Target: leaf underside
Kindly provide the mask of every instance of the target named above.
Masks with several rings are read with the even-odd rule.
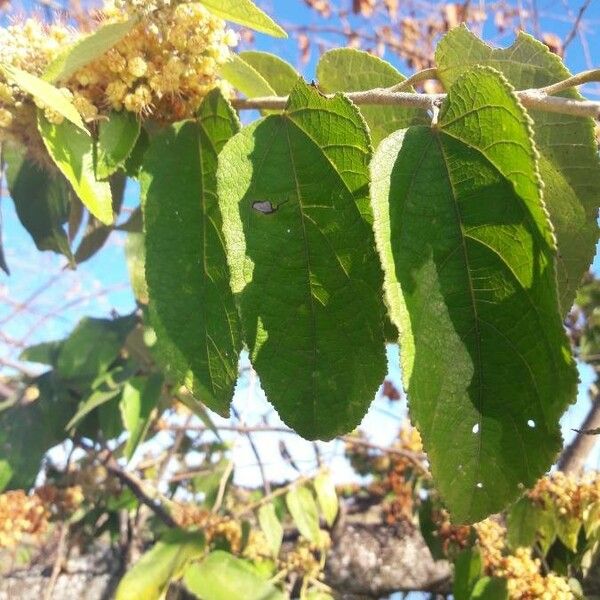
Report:
[[[157,355],[179,383],[184,383],[210,408],[222,415],[227,416],[237,374],[237,363],[241,345],[239,322],[229,283],[229,276],[221,230],[221,220],[216,197],[216,173],[218,152],[239,127],[236,117],[221,94],[217,90],[208,96],[200,109],[197,121],[189,121],[170,127],[154,138],[144,160],[142,176],[144,217],[146,240],[146,277],[150,300],[150,317],[157,334]]]
[[[344,98],[326,99],[301,81],[293,90],[285,114],[269,116],[246,128],[228,143],[219,160],[218,187],[233,288],[238,301],[246,341],[266,395],[285,422],[307,439],[328,439],[354,428],[361,421],[384,375],[386,369],[383,332],[382,276],[371,229],[372,216],[368,200],[368,166],[371,146],[358,111]]]
[[[531,486],[551,465],[562,443],[558,422],[568,403],[574,399],[577,376],[558,310],[554,258],[554,241],[541,199],[541,189],[526,115],[502,75],[490,69],[475,69],[454,83],[442,108],[437,129],[415,127],[395,133],[382,143],[372,163],[372,188],[376,235],[386,274],[386,291],[393,318],[401,333],[403,372],[413,421],[422,434],[436,483],[455,520],[474,522],[501,509],[518,495],[521,485]]]

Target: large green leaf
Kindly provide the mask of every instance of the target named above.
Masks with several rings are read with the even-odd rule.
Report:
[[[230,60],[220,66],[220,75],[224,78],[239,91],[250,98],[264,96],[272,96],[277,95],[275,91],[264,77],[252,66],[237,54],[233,54]]]
[[[264,534],[270,549],[274,557],[278,556],[281,546],[283,538],[283,527],[276,513],[275,505],[271,502],[260,507],[258,514],[258,519],[261,529]]]
[[[45,81],[53,82],[65,80],[82,68],[104,54],[111,48],[123,39],[139,22],[136,17],[123,22],[105,24],[89,35],[78,41],[63,52],[49,65],[43,77]]]
[[[184,577],[184,583],[188,590],[203,600],[284,600],[285,596],[276,587],[261,576],[248,561],[236,557],[226,552],[218,550],[208,555],[200,564],[194,564],[187,568]]]
[[[93,140],[75,127],[72,123],[65,121],[59,125],[51,124],[40,111],[38,119],[38,127],[49,154],[57,166],[72,185],[75,192],[82,202],[94,216],[107,225],[112,223],[113,217],[111,190],[108,182],[101,182],[96,179],[94,167],[94,147]]]
[[[322,55],[317,66],[317,77],[321,88],[326,92],[346,92],[370,90],[376,88],[387,88],[403,82],[406,78],[389,63],[367,52],[348,48],[341,48],[328,51]],[[361,106],[360,111],[369,126],[371,135],[374,145],[378,145],[380,141],[393,132],[411,125],[424,124],[429,122],[425,111],[397,106]],[[404,91],[415,91],[409,88]]]
[[[286,113],[270,116],[246,128],[226,145],[219,160],[219,194],[233,288],[239,302],[245,338],[265,392],[285,422],[307,439],[330,438],[358,426],[386,372],[383,330],[382,273],[374,247],[367,187],[370,150],[368,135],[354,106],[344,98],[327,99],[301,81],[292,92]]]
[[[140,121],[133,114],[126,111],[117,112],[113,111],[108,115],[108,119],[100,122],[98,126],[98,138],[96,144],[96,178],[101,179],[108,179],[118,168],[122,167],[130,155],[137,142],[141,129]]]
[[[214,91],[204,102],[198,114],[198,120],[174,125],[155,137],[145,156],[142,177],[146,249],[146,278],[149,292],[151,322],[157,334],[157,354],[179,381],[184,382],[208,406],[222,415],[227,415],[237,375],[237,362],[242,343],[239,322],[230,285],[216,192],[217,155],[224,144],[239,128],[235,115],[219,91]]]
[[[545,185],[544,198],[557,235],[559,251],[558,276],[561,306],[564,315],[570,309],[582,277],[592,262],[598,237],[597,214],[600,203],[600,164],[594,132],[594,121],[590,118],[580,118],[569,115],[531,110],[535,142],[540,155],[539,168]],[[438,45],[436,56],[439,76],[448,87],[463,73],[478,65],[489,65],[502,72],[515,89],[540,88],[568,78],[570,74],[559,57],[548,49],[546,45],[521,32],[512,46],[506,49],[492,49],[464,27],[459,27],[448,33]],[[567,98],[582,99],[580,93],[573,89],[559,94]]]
[[[392,135],[382,143],[372,163],[372,192],[378,245],[386,273],[386,290],[392,318],[401,332],[403,371],[413,421],[421,432],[437,485],[456,521],[475,521],[499,510],[516,497],[523,485],[530,487],[551,465],[562,444],[558,420],[575,396],[577,376],[558,309],[554,241],[541,199],[541,190],[527,118],[507,83],[498,72],[483,67],[464,76],[451,87],[435,128],[414,127]]]
[[[217,16],[230,21],[273,36],[283,38],[287,37],[286,32],[266,14],[259,8],[255,4],[252,0],[199,0],[208,10]]]
[[[241,58],[258,72],[274,91],[278,95],[283,96],[288,95],[296,84],[300,76],[298,72],[288,63],[276,55],[267,52],[257,51],[244,51],[239,54],[240,59]]]
[[[4,148],[3,157],[7,166],[6,174],[9,192],[15,204],[15,208],[20,221],[30,234],[39,250],[50,250],[64,255],[72,261],[73,257],[67,235],[63,227],[69,218],[71,192],[67,183],[60,174],[50,174],[37,164],[30,160],[21,152],[12,148]]]
[[[204,551],[205,543],[202,533],[173,530],[169,532],[147,552],[142,557],[125,575],[121,581],[116,591],[115,600],[158,600],[163,597],[163,593],[172,579],[181,575],[182,571],[190,560],[200,557]]]
[[[59,90],[49,83],[27,72],[12,66],[0,64],[0,70],[6,77],[9,81],[13,83],[23,91],[32,96],[37,102],[61,115],[73,125],[77,127],[82,134],[89,137],[89,133],[86,128],[79,113],[71,101]]]

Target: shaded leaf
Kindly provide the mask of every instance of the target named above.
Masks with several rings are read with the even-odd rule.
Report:
[[[85,135],[70,123],[66,121],[59,125],[50,124],[40,111],[38,118],[38,128],[51,158],[73,187],[74,191],[82,202],[94,216],[107,225],[112,223],[113,218],[111,190],[108,182],[101,182],[96,179],[94,171],[93,144],[91,137]]]
[[[505,579],[494,577],[482,577],[475,585],[471,596],[471,600],[508,600],[509,596],[507,586],[507,582]]]
[[[276,513],[275,507],[271,502],[260,507],[258,514],[258,519],[261,529],[265,536],[270,549],[274,557],[278,556],[281,546],[283,538],[283,527]]]
[[[529,488],[551,466],[561,445],[559,418],[575,396],[577,375],[559,314],[555,276],[555,245],[541,199],[540,184],[526,116],[505,80],[491,69],[480,68],[460,78],[449,91],[436,129],[416,127],[393,134],[382,143],[372,163],[372,190],[378,246],[386,273],[386,291],[392,318],[401,332],[403,371],[412,417],[422,436],[437,486],[456,521],[476,521],[501,509],[518,495],[522,485]]]
[[[286,503],[289,511],[301,535],[314,544],[320,545],[321,541],[321,534],[319,524],[319,520],[318,509],[314,498],[309,489],[304,486],[295,486],[286,494]]]
[[[24,361],[38,363],[46,365],[55,365],[63,342],[61,340],[41,343],[27,348],[19,355],[19,360]]]
[[[535,143],[540,154],[539,167],[545,185],[544,198],[557,235],[559,252],[558,275],[561,306],[564,314],[570,309],[577,289],[594,256],[598,237],[597,213],[600,202],[600,188],[597,184],[600,173],[600,163],[594,131],[594,121],[590,118],[580,118],[570,115],[531,110]],[[559,57],[548,49],[546,45],[521,31],[512,46],[505,49],[492,49],[463,26],[452,30],[439,43],[435,54],[439,77],[448,87],[463,73],[478,65],[489,65],[502,72],[516,90],[540,88],[568,78],[570,74]],[[561,93],[565,98],[579,99],[583,98],[575,88]]]
[[[327,93],[360,91],[392,87],[407,79],[389,63],[365,51],[349,48],[341,48],[327,51],[321,57],[317,66],[317,77],[321,88]],[[360,111],[369,126],[371,137],[375,146],[383,139],[393,132],[411,125],[428,124],[430,120],[425,111],[421,110],[396,106],[361,106]],[[411,87],[404,91],[414,91]]]
[[[509,511],[507,517],[507,540],[510,547],[514,550],[519,547],[523,547],[532,546],[538,537],[538,531],[544,507],[535,503],[527,497],[523,497],[512,506]]]
[[[582,526],[581,519],[567,515],[562,515],[558,514],[556,517],[556,530],[557,536],[566,547],[573,552],[577,552],[578,540],[580,530]]]
[[[6,174],[9,192],[14,202],[18,218],[33,239],[38,249],[42,251],[49,250],[62,254],[72,261],[73,257],[64,226],[69,217],[71,192],[67,182],[59,175],[51,175],[41,167],[27,158],[17,149],[4,147],[3,155],[7,168]]]
[[[161,361],[178,381],[183,383],[210,408],[224,416],[229,415],[229,408],[237,375],[237,362],[242,343],[239,322],[230,285],[216,191],[217,156],[224,144],[238,129],[238,122],[231,108],[219,92],[215,91],[206,98],[198,114],[198,120],[174,125],[155,137],[145,157],[142,177],[146,256],[145,270],[150,302],[150,321],[157,334],[156,353]]]
[[[202,533],[171,530],[147,552],[142,557],[139,561],[130,568],[120,582],[116,591],[115,600],[159,600],[171,580],[180,574],[190,560],[201,556],[204,550],[205,544]]]
[[[206,474],[196,475],[192,481],[193,488],[195,492],[203,495],[203,501],[204,505],[210,508],[215,504],[223,478],[228,472],[229,474],[226,484],[230,481],[232,473],[230,461],[224,458],[217,463],[209,465],[210,469]]]
[[[371,225],[372,217],[367,195],[370,143],[359,113],[345,98],[327,99],[301,81],[293,90],[285,114],[269,116],[245,128],[227,144],[219,159],[218,187],[233,288],[239,304],[246,342],[265,392],[284,421],[307,439],[329,439],[354,428],[361,421],[386,372],[383,330],[382,273],[375,250]],[[274,209],[268,215],[254,206],[268,201]]]
[[[130,280],[134,295],[137,301],[142,304],[148,304],[149,299],[145,276],[145,245],[143,233],[131,233],[126,237],[125,248],[126,259]]]
[[[46,81],[16,67],[4,64],[0,64],[0,71],[3,72],[6,78],[22,90],[33,97],[35,101],[61,115],[80,131],[82,135],[89,137],[89,133],[79,113],[71,101],[58,89]]]
[[[284,595],[274,586],[258,574],[257,570],[249,562],[222,551],[218,550],[210,553],[200,564],[194,564],[187,568],[184,577],[184,583],[188,590],[204,600],[284,600]]]
[[[457,557],[454,566],[453,595],[456,600],[469,600],[476,584],[483,574],[483,561],[480,551],[476,548],[468,548],[461,551]]]
[[[104,54],[123,39],[139,22],[139,18],[132,18],[126,21],[114,23],[107,23],[101,26],[97,30],[81,39],[61,53],[50,63],[43,76],[44,81],[53,82],[65,80],[78,71]]]
[[[198,0],[211,12],[221,18],[276,37],[287,38],[286,32],[250,0]]]
[[[137,142],[141,129],[140,122],[135,115],[126,111],[117,112],[113,110],[108,116],[108,120],[101,120],[98,125],[98,138],[96,144],[96,178],[101,179],[106,179],[122,166],[129,157]]]

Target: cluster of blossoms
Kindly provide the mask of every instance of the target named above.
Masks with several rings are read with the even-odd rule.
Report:
[[[38,538],[47,531],[50,513],[41,498],[34,494],[29,496],[22,490],[14,490],[0,495],[0,548],[10,548],[20,543],[27,536]]]
[[[97,19],[100,24],[123,22],[135,14],[140,21],[123,39],[107,52],[75,73],[66,81],[59,82],[61,91],[75,106],[85,121],[92,122],[113,110],[134,112],[139,118],[151,117],[158,121],[171,122],[192,116],[208,92],[218,86],[225,88],[226,84],[218,79],[219,67],[230,58],[231,48],[237,45],[238,37],[221,19],[211,15],[201,4],[182,1],[157,0],[153,2],[133,0],[107,0]],[[15,67],[40,77],[53,60],[70,45],[81,39],[81,34],[60,24],[45,25],[33,19],[0,29],[0,63]],[[31,98],[0,76],[0,138],[12,138],[29,147],[36,141],[36,107]],[[64,118],[39,102],[37,108],[43,108],[49,121],[59,124]]]
[[[539,504],[556,507],[560,515],[581,519],[586,508],[600,501],[600,477],[598,473],[591,472],[587,473],[581,478],[558,471],[545,478],[539,480],[536,485],[528,494],[529,498]]]
[[[517,548],[513,553],[508,553],[506,547],[506,529],[497,521],[491,518],[475,525],[479,546],[481,550],[487,575],[505,578],[507,582],[508,593],[511,600],[569,600],[573,598],[573,593],[566,579],[552,572],[544,574],[540,559],[533,557],[531,548]]]

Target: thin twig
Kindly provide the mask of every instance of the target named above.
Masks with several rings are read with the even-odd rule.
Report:
[[[386,89],[390,92],[398,92],[405,91],[418,83],[433,79],[438,80],[438,72],[436,68],[429,68],[420,71],[414,74],[410,77],[402,82]]]
[[[590,5],[592,0],[585,0],[585,1],[580,8],[574,22],[571,30],[565,39],[563,43],[563,52],[567,48],[574,38],[578,31],[584,14]]]
[[[545,87],[538,90],[539,93],[543,93],[548,96],[552,96],[563,91],[586,83],[595,82],[600,82],[600,69],[590,69],[582,72],[567,79]]]
[[[225,491],[227,486],[227,483],[233,471],[234,466],[233,461],[229,461],[226,468],[221,477],[219,485],[218,492],[213,505],[212,510],[213,513],[217,513],[220,509],[225,495]]]
[[[60,524],[60,531],[59,538],[56,550],[56,554],[51,575],[50,580],[44,594],[44,600],[51,600],[57,581],[62,569],[67,538],[68,537],[69,525],[66,521]]]

